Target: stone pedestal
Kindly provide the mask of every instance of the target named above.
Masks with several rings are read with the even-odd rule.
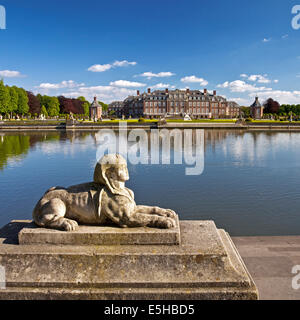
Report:
[[[180,245],[180,231],[178,217],[176,228],[169,229],[143,228],[123,228],[112,226],[79,226],[78,230],[73,232],[67,232],[43,228],[37,228],[34,222],[30,223],[19,232],[18,237],[20,245],[34,245],[48,244],[71,245],[151,245]]]
[[[0,265],[5,266],[6,276],[6,289],[0,289],[0,299],[158,299],[257,299],[258,295],[256,287],[243,262],[229,236],[224,230],[219,230],[212,221],[180,221],[180,245],[177,237],[179,230],[173,230],[173,237],[164,230],[154,231],[148,228],[122,229],[122,240],[109,245],[103,237],[95,237],[95,229],[81,227],[76,236],[62,232],[51,230],[35,229],[30,221],[14,221],[0,230]],[[61,245],[58,240],[51,240],[49,244],[38,244],[39,233],[43,238],[48,233],[47,239],[60,239]],[[119,235],[114,237],[112,233],[120,234],[120,228],[111,228],[109,232],[109,239],[120,239]],[[142,238],[138,241],[132,241],[134,234],[138,235],[149,232],[150,236]],[[68,244],[72,238],[77,241],[76,245],[66,244],[66,238]],[[101,244],[94,243],[98,239],[103,239]],[[80,245],[80,236],[84,241],[84,245]],[[141,241],[145,244],[134,244]],[[175,244],[170,243],[170,238]]]

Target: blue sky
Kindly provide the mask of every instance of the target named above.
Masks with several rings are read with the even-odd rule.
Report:
[[[201,0],[116,0],[104,1],[87,0],[83,1],[59,0],[44,1],[32,0],[0,0],[0,4],[6,8],[7,30],[0,30],[0,75],[7,84],[21,86],[36,93],[55,95],[63,94],[72,97],[83,95],[90,99],[95,95],[101,100],[107,102],[124,98],[128,95],[135,93],[137,89],[144,91],[148,88],[183,88],[216,90],[222,95],[243,105],[249,104],[257,93],[261,100],[272,97],[282,103],[300,103],[300,30],[292,29],[292,7],[300,4],[300,0],[262,0],[258,1],[224,0],[207,1]]]

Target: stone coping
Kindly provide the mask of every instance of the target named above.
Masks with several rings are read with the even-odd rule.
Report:
[[[80,225],[78,230],[69,232],[37,227],[32,221],[14,221],[11,223],[20,223],[24,222],[27,225],[18,233],[19,245],[47,244],[66,245],[180,245],[180,234],[179,221],[177,217],[177,227],[170,229],[160,229],[144,227],[134,228],[122,228],[115,226],[86,226]]]

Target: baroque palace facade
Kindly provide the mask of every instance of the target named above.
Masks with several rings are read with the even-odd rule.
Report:
[[[141,117],[148,118],[177,117],[182,117],[187,114],[193,119],[206,118],[208,119],[213,118],[235,118],[239,117],[241,113],[240,106],[236,103],[232,101],[228,101],[223,97],[217,95],[215,90],[211,95],[205,88],[203,92],[196,90],[177,90],[167,90],[169,89],[152,91],[148,88],[147,92],[141,94],[138,90],[136,96],[130,96],[122,102],[118,101],[111,103],[108,108],[108,113],[112,113],[118,117],[122,116],[136,118]]]

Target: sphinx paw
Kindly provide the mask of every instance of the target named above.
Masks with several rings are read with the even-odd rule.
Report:
[[[78,226],[78,223],[76,221],[69,219],[67,219],[65,218],[62,224],[62,226],[63,230],[68,231],[73,231],[77,230]]]
[[[161,228],[170,229],[175,227],[176,225],[176,221],[174,219],[170,218],[165,218],[161,221],[160,226]]]
[[[169,217],[175,219],[177,216],[176,212],[170,209],[166,209],[165,212],[167,213],[165,213],[167,217]]]

